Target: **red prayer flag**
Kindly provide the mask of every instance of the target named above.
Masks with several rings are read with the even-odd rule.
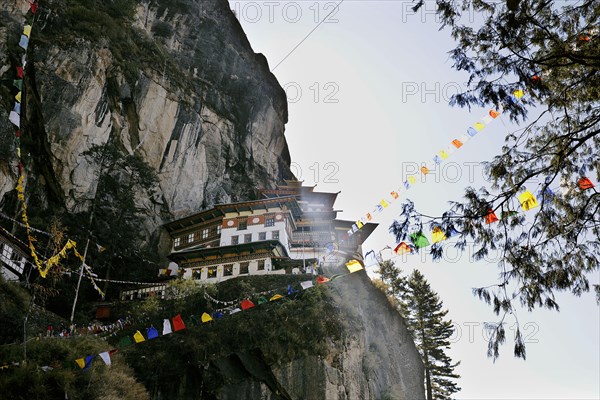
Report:
[[[316,280],[317,282],[317,284],[323,284],[329,281],[329,278],[319,275]]]
[[[403,241],[394,248],[394,252],[397,254],[403,254],[410,253],[413,251],[412,250],[408,244],[404,242]]]
[[[452,141],[452,143],[456,148],[460,148],[463,144],[462,142],[457,139],[456,139]]]
[[[173,331],[177,331],[185,329],[185,325],[182,319],[180,314],[178,314],[178,315],[172,318]]]
[[[593,183],[586,177],[579,178],[578,185],[581,190],[586,190],[595,187]]]
[[[17,77],[22,78],[24,77],[24,72],[23,67],[19,66],[17,68],[16,66],[17,72]]]
[[[30,3],[30,8],[32,13],[35,14],[38,6],[38,3],[36,2],[30,2],[29,5]]]
[[[488,215],[485,216],[485,220],[486,224],[490,224],[498,221],[498,219],[496,215],[491,208],[487,211],[489,212]]]
[[[240,305],[241,305],[242,310],[246,310],[254,307],[255,306],[254,303],[247,299],[246,299],[242,301]]]

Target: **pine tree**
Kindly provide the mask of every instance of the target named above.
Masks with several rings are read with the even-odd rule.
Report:
[[[421,355],[425,369],[425,387],[428,400],[450,399],[452,394],[458,392],[460,389],[454,380],[461,377],[453,371],[460,362],[452,363],[452,359],[445,352],[450,346],[449,338],[453,335],[454,331],[451,320],[445,320],[448,310],[443,310],[443,304],[437,293],[433,291],[425,278],[417,269],[408,278],[400,275],[400,271],[396,269],[393,262],[385,261],[380,264],[380,273],[383,281],[387,286],[388,294],[393,294],[399,301],[399,310],[405,319],[416,346]]]
[[[484,165],[489,185],[480,189],[467,187],[463,201],[454,201],[444,214],[436,218],[425,217],[408,201],[400,218],[389,228],[399,241],[404,240],[409,230],[427,223],[457,234],[457,248],[465,249],[467,240],[475,245],[474,259],[480,259],[496,249],[503,255],[498,264],[499,278],[495,283],[483,282],[480,288],[474,289],[474,295],[492,306],[500,321],[493,326],[487,354],[496,360],[499,347],[506,339],[501,323],[510,316],[517,326],[514,342],[514,356],[525,358],[525,347],[516,317],[517,309],[512,302],[518,302],[529,311],[540,307],[559,310],[554,292],[565,291],[577,296],[593,288],[600,303],[600,284],[590,284],[589,277],[597,275],[600,267],[600,192],[595,188],[587,188],[580,183],[583,177],[600,180],[600,32],[598,21],[600,2],[596,0],[565,2],[549,0],[512,0],[500,1],[478,0],[436,0],[439,20],[456,41],[456,48],[450,51],[453,68],[466,74],[469,88],[451,98],[450,105],[504,108],[503,114],[522,127],[506,135],[505,144],[498,155]],[[514,213],[522,209],[517,197],[526,190],[533,192],[540,206],[526,213]],[[493,224],[486,224],[485,217],[492,209],[501,220]],[[438,244],[430,249],[434,258],[442,256],[443,247]],[[525,95],[518,101],[511,94],[521,89]],[[418,11],[424,1],[415,1],[414,11]]]

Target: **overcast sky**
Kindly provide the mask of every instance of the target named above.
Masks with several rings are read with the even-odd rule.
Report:
[[[410,9],[413,3],[400,1],[357,1],[345,0],[335,9],[336,2],[296,1],[230,1],[255,51],[266,55],[271,68],[288,95],[289,113],[286,135],[292,157],[292,171],[308,185],[316,184],[319,191],[341,192],[335,207],[342,210],[341,218],[355,220],[369,211],[423,161],[428,161],[487,113],[487,109],[461,109],[448,106],[449,97],[465,86],[465,75],[453,71],[447,52],[455,47],[447,31],[438,31],[433,2],[427,2],[423,10],[415,15]],[[498,273],[493,254],[488,261],[472,261],[469,248],[463,254],[449,248],[444,261],[434,263],[427,254],[407,256],[395,261],[406,273],[417,267],[440,295],[456,327],[451,356],[462,363],[456,371],[462,375],[458,399],[600,399],[600,313],[593,294],[589,293],[579,298],[559,294],[560,313],[540,309],[532,313],[522,310],[518,315],[527,345],[527,361],[512,358],[513,319],[508,319],[507,341],[496,364],[487,358],[484,321],[497,321],[490,308],[472,296],[471,288],[495,283]],[[517,128],[500,116],[452,156],[425,183],[416,185],[400,197],[412,199],[420,211],[434,215],[442,212],[451,200],[459,200],[466,186],[480,187],[485,184],[481,163],[498,153],[506,133]],[[396,244],[387,229],[400,210],[398,200],[376,217],[378,228],[364,246],[365,252]],[[476,23],[479,16],[468,13],[465,17]],[[598,283],[598,274],[591,281]]]

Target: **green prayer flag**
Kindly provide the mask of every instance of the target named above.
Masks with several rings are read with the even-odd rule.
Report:
[[[124,347],[132,345],[132,342],[130,337],[128,336],[124,336],[126,337],[121,338],[118,345],[120,346],[118,347]]]
[[[425,247],[430,245],[430,242],[422,232],[423,231],[419,231],[419,232],[411,234],[410,236],[412,241],[416,248],[420,248]]]
[[[260,296],[258,300],[258,303],[259,305],[265,303],[269,301],[263,296]]]
[[[22,89],[22,80],[14,80],[13,83],[13,85],[21,91]]]

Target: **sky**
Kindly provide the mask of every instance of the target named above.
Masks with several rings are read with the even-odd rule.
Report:
[[[292,172],[307,185],[317,185],[317,191],[341,192],[336,203],[339,218],[357,220],[401,184],[409,173],[443,149],[487,113],[487,109],[464,109],[448,106],[451,95],[466,87],[464,74],[454,71],[447,52],[455,47],[447,30],[440,31],[432,2],[426,2],[425,8],[414,14],[411,1],[352,1],[334,2],[310,1],[230,1],[255,51],[265,55],[273,72],[288,95],[289,119],[285,133],[292,158]],[[470,246],[463,254],[446,246],[447,254],[441,262],[433,262],[426,253],[396,258],[396,265],[408,274],[416,267],[424,274],[443,301],[456,330],[449,353],[455,361],[462,361],[456,370],[460,374],[458,399],[600,399],[600,311],[592,292],[576,297],[560,293],[556,297],[562,311],[520,310],[517,314],[527,346],[527,361],[512,356],[513,319],[508,319],[507,340],[496,363],[486,357],[487,342],[483,323],[497,321],[490,307],[474,297],[470,289],[495,283],[498,273],[494,254],[488,260],[472,261]],[[456,152],[426,180],[401,194],[400,200],[412,199],[420,212],[437,216],[448,207],[448,201],[459,200],[467,186],[478,188],[486,184],[481,163],[499,153],[506,134],[518,128],[500,116]],[[363,251],[378,250],[396,243],[387,228],[399,213],[400,201],[396,201],[375,218],[379,226],[363,246]],[[480,17],[467,10],[465,17],[476,24]],[[590,281],[596,284],[600,280],[597,273]]]

